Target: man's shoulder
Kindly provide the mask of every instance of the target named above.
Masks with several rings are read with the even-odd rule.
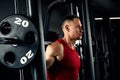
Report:
[[[58,48],[62,47],[62,44],[59,42],[55,42],[57,41],[53,42],[47,46],[54,48]]]
[[[57,42],[53,42],[47,46],[47,50],[45,50],[49,53],[52,53],[52,55],[57,55],[62,52],[63,52],[63,47],[61,43]]]

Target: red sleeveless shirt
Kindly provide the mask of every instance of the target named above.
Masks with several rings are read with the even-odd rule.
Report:
[[[80,59],[77,52],[75,51],[77,50],[73,50],[61,39],[59,39],[55,42],[58,42],[62,44],[64,48],[64,56],[62,60],[60,61],[58,61],[55,57],[55,62],[52,66],[52,67],[47,70],[47,75],[48,79],[46,80],[78,80],[78,75],[80,67]]]

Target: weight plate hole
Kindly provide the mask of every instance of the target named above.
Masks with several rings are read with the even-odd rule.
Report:
[[[5,23],[2,23],[0,27],[1,33],[5,35],[10,33],[11,29],[11,25],[7,22],[3,22]]]
[[[15,56],[13,52],[7,52],[4,57],[4,60],[6,64],[10,65],[14,63],[15,61]]]
[[[34,32],[30,31],[26,33],[25,38],[24,38],[26,43],[31,44],[35,43],[35,36]]]

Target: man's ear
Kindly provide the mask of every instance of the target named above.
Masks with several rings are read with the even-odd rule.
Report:
[[[68,31],[69,31],[69,25],[65,25],[65,30]]]

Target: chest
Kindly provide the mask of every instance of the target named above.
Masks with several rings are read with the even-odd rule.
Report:
[[[67,68],[76,69],[78,69],[80,66],[80,59],[76,51],[71,49],[67,47],[64,47],[64,53],[62,61],[62,65]]]

